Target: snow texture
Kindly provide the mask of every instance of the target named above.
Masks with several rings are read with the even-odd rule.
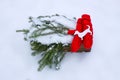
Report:
[[[120,8],[119,10],[120,5],[120,1],[118,0],[0,0],[0,35],[1,33],[0,40],[0,80],[120,80]],[[42,72],[38,72],[37,70],[38,66],[37,61],[38,61],[40,56],[36,56],[36,57],[31,56],[31,52],[29,43],[25,42],[23,39],[23,34],[19,33],[16,33],[16,30],[19,29],[27,28],[31,25],[25,23],[28,21],[28,17],[31,16],[36,17],[42,15],[51,15],[56,13],[65,15],[69,17],[75,17],[79,18],[82,14],[86,13],[91,15],[91,19],[93,24],[94,34],[94,43],[92,49],[92,51],[88,53],[83,52],[81,53],[68,53],[62,63],[61,68],[59,71],[52,70],[46,67]],[[69,24],[69,22],[65,22],[65,23]],[[74,30],[74,26],[72,26],[73,28]]]
[[[73,36],[69,35],[61,35],[57,34],[53,34],[51,35],[41,36],[35,40],[37,40],[37,41],[42,43],[43,44],[47,44],[56,43],[60,43],[67,44],[71,43],[71,42],[73,38]]]

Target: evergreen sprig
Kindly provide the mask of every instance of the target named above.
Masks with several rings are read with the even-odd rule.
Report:
[[[70,21],[74,21],[75,19],[76,18],[70,19],[63,15],[56,14],[54,15],[48,16],[50,15],[44,16],[38,16],[37,19],[38,19],[40,23],[38,24],[34,22],[33,17],[29,17],[29,23],[31,23],[31,27],[28,29],[18,30],[15,32],[23,32],[25,34],[24,39],[30,42],[31,50],[33,51],[32,54],[34,56],[41,55],[41,57],[38,63],[39,63],[39,67],[38,69],[39,71],[43,69],[45,66],[49,66],[50,68],[54,68],[58,70],[60,68],[60,64],[64,57],[66,53],[66,52],[70,50],[70,44],[66,44],[66,45],[62,43],[52,43],[48,45],[46,44],[42,44],[42,43],[37,41],[36,38],[38,37],[54,34],[66,35],[66,31],[68,30],[68,27],[63,25],[63,24],[60,23],[55,21],[56,20],[52,20],[52,21],[44,19],[45,18],[60,17],[62,17]],[[50,30],[50,32],[45,32],[46,30]]]
[[[54,67],[55,69],[59,69],[60,67],[60,63],[64,57],[67,51],[65,50],[67,46],[68,47],[70,45],[65,45],[61,43],[53,43],[49,45],[44,45],[39,42],[35,41],[32,41],[30,42],[31,46],[32,51],[33,49],[32,55],[35,56],[39,54],[40,54],[42,58],[40,59],[38,63],[40,64],[39,69],[38,67],[39,72],[41,70],[46,66],[49,66],[50,68]]]

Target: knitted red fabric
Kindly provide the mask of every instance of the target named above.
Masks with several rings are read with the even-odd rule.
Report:
[[[93,42],[93,30],[91,20],[89,15],[87,14],[83,14],[82,17],[82,23],[83,31],[87,29],[88,28],[87,24],[88,25],[90,26],[90,30],[92,33],[92,35],[89,33],[86,34],[83,39],[83,44],[85,49],[87,50],[91,49]]]
[[[78,37],[78,35],[75,35],[72,42],[71,47],[71,52],[75,52],[78,51],[82,42],[81,38]],[[82,20],[83,19],[79,18],[76,25],[76,30],[69,30],[68,33],[68,34],[72,34],[72,36],[75,32],[77,29],[77,31],[82,32]]]
[[[80,49],[82,42],[83,44],[85,49],[87,50],[91,49],[93,42],[93,30],[91,20],[89,15],[88,14],[84,14],[83,13],[82,18],[79,18],[76,25],[76,29],[74,30],[68,30],[68,34],[74,35],[73,41],[72,39],[71,48],[71,52],[76,52]],[[90,33],[88,33],[83,37],[83,41],[78,35],[75,35],[74,34],[76,30],[77,31],[82,32],[88,28],[88,24],[90,27],[90,31],[92,32],[92,36]]]

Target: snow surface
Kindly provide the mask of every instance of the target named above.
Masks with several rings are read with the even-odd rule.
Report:
[[[41,44],[46,44],[57,43],[70,44],[68,43],[72,42],[73,36],[69,35],[61,35],[57,34],[53,34],[51,35],[41,36],[35,40],[38,40],[36,41],[43,43]]]
[[[1,33],[0,42],[0,80],[120,80],[120,27],[120,1],[118,0],[0,0],[0,35]],[[45,68],[42,72],[38,72],[37,70],[38,66],[37,61],[39,60],[39,56],[34,57],[30,54],[31,52],[29,44],[23,40],[23,35],[15,32],[18,29],[28,28],[26,27],[30,26],[25,23],[28,21],[28,16],[32,16],[36,17],[40,15],[47,15],[54,14],[57,13],[78,18],[79,16],[80,18],[83,13],[87,13],[91,15],[94,31],[94,42],[93,47],[91,52],[87,53],[83,52],[84,53],[76,53],[74,54],[68,53],[62,63],[61,69],[58,71],[52,70],[48,68]]]

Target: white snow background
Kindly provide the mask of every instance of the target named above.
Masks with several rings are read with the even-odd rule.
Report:
[[[120,80],[120,8],[120,1],[118,0],[0,0],[0,80]],[[94,29],[94,43],[91,52],[87,53],[84,52],[79,54],[80,53],[67,54],[65,58],[62,63],[61,69],[58,71],[52,69],[46,68],[43,71],[39,72],[37,70],[38,66],[37,61],[39,60],[39,56],[35,57],[31,56],[31,52],[29,44],[23,40],[23,34],[14,32],[18,29],[28,28],[27,27],[28,17],[31,16],[36,17],[40,15],[47,15],[54,14],[57,13],[72,17],[81,17],[82,14],[87,13],[91,15],[91,17]]]

